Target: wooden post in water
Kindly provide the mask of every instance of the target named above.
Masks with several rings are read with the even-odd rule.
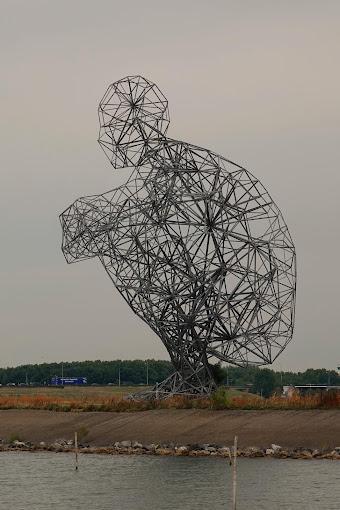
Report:
[[[233,505],[231,509],[236,510],[237,487],[237,448],[238,438],[236,435],[234,439],[233,456]]]
[[[78,470],[78,441],[77,432],[75,432],[75,437],[74,441],[75,449],[75,469]]]

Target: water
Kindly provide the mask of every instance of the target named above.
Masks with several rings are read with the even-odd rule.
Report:
[[[121,456],[80,455],[79,472],[74,471],[74,457],[68,454],[34,453],[0,453],[0,510],[7,510],[160,510],[225,510],[231,507],[231,468],[226,460],[213,458]],[[238,464],[239,489],[238,510],[282,509],[307,510],[340,510],[340,462],[323,460],[304,461],[300,460],[252,459],[239,459]]]

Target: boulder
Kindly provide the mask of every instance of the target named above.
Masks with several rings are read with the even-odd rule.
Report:
[[[164,456],[171,455],[175,452],[174,451],[173,449],[160,447],[155,450],[155,454],[157,455]]]
[[[120,442],[120,447],[125,448],[130,448],[132,446],[132,442],[128,440],[125,440]]]
[[[258,447],[254,446],[251,446],[243,450],[243,455],[247,457],[263,457],[264,455],[264,453],[262,449]]]
[[[312,459],[313,457],[311,451],[310,451],[307,449],[300,451],[299,458],[304,459]]]
[[[296,447],[292,450],[296,453],[298,453],[305,450],[306,448],[302,446],[297,446],[299,447]]]
[[[218,453],[224,457],[230,457],[231,453],[230,448],[228,447],[221,447],[218,449]]]
[[[133,442],[132,443],[132,448],[137,449],[142,449],[143,447],[142,443],[138,442],[139,441],[135,441]]]
[[[180,446],[175,449],[176,453],[176,454],[181,455],[188,455],[189,451],[189,448],[186,446]]]
[[[194,444],[193,447],[196,451],[200,450],[204,450],[205,446],[210,446],[208,445],[204,445],[206,444],[197,443],[199,444]]]
[[[13,446],[17,448],[24,448],[30,446],[25,443],[25,442],[17,440],[14,440],[12,443]]]
[[[216,452],[216,448],[213,446],[208,446],[205,448],[205,452],[206,451],[210,453],[214,453]]]
[[[155,444],[151,443],[153,444],[146,445],[145,444],[144,449],[149,452],[155,452],[155,450],[160,446]]]
[[[54,443],[53,444],[58,447],[68,446],[67,445],[67,440],[63,439],[56,439]]]
[[[210,452],[206,450],[201,450],[197,451],[197,456],[210,456]]]
[[[271,447],[272,451],[273,449],[275,453],[279,452],[282,448],[281,446],[274,444],[272,444]]]

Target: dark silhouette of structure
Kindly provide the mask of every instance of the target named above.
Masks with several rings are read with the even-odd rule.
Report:
[[[132,174],[125,185],[103,194],[80,198],[61,214],[63,237],[62,249],[68,263],[97,256],[116,287],[132,309],[161,339],[168,351],[176,372],[155,389],[160,397],[172,394],[209,394],[215,386],[210,358],[242,366],[270,364],[285,348],[293,334],[296,280],[295,250],[290,234],[279,210],[266,190],[252,174],[242,167],[209,150],[166,137],[169,120],[167,101],[156,85],[140,76],[130,76],[110,85],[99,105],[100,134],[99,142],[114,168],[133,167]]]

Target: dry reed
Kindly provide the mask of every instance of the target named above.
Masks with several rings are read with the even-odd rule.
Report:
[[[156,409],[206,409],[225,410],[229,409],[244,410],[268,410],[272,409],[287,410],[320,409],[340,408],[340,393],[327,393],[302,396],[297,395],[287,398],[280,396],[273,396],[267,399],[252,395],[236,396],[231,396],[225,391],[218,391],[212,397],[200,398],[191,398],[183,396],[174,396],[165,400],[138,401],[125,399],[119,396],[99,397],[64,398],[55,396],[38,395],[32,396],[25,395],[15,396],[0,396],[0,409],[34,409],[60,411],[96,411],[123,412],[142,411]]]

